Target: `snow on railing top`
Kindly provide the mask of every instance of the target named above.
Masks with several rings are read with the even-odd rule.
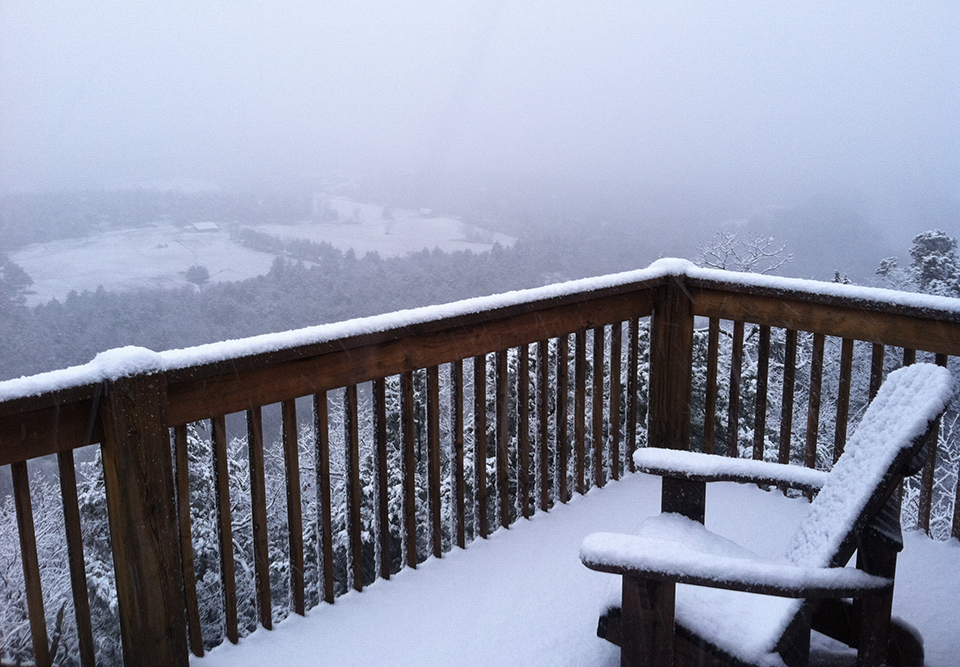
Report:
[[[960,300],[893,290],[703,268],[683,259],[666,258],[655,261],[647,268],[492,295],[292,330],[160,352],[132,346],[119,348],[102,353],[86,364],[0,382],[0,402],[107,381],[139,373],[169,371],[337,340],[344,338],[375,333],[527,303],[601,290],[671,276],[680,276],[739,287],[750,287],[841,298],[845,300],[886,303],[891,305],[939,311],[945,314],[960,315]]]

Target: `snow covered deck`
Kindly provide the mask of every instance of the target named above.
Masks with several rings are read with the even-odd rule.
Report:
[[[260,629],[237,645],[223,644],[201,659],[191,658],[193,667],[364,665],[581,665],[618,666],[620,649],[595,636],[598,612],[610,586],[619,586],[619,577],[589,571],[577,558],[581,538],[595,530],[630,531],[643,519],[659,511],[660,479],[638,473],[573,499],[570,503],[498,531],[490,537],[421,564],[417,571],[403,570],[389,582],[380,580],[360,593],[352,592],[308,612],[306,618],[290,617],[271,631]],[[907,532],[898,570],[894,613],[917,627],[924,636],[927,667],[953,667],[960,650],[960,542],[935,542],[920,533]],[[762,555],[779,553],[809,505],[804,499],[790,499],[746,485],[720,483],[708,486],[706,526]],[[817,658],[812,664],[852,664],[853,653],[823,637],[815,641]]]

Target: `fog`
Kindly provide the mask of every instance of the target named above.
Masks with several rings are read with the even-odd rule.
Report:
[[[867,199],[954,200],[960,190],[960,10],[956,2],[696,2],[469,2],[256,2],[252,0],[142,3],[78,0],[11,0],[0,6],[0,180],[3,190],[120,186],[160,179],[195,179],[214,183],[302,178],[326,172],[473,175],[623,182],[779,204],[828,190],[850,192]]]

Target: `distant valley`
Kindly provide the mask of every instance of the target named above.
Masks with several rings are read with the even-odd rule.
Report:
[[[238,281],[266,274],[278,255],[243,245],[236,232],[245,229],[287,241],[296,240],[327,243],[344,252],[352,250],[359,258],[372,251],[383,258],[398,257],[423,250],[488,252],[496,243],[511,248],[517,238],[468,224],[455,217],[437,214],[429,209],[392,209],[374,204],[360,203],[345,197],[314,197],[311,217],[302,221],[262,224],[205,221],[175,222],[162,218],[136,227],[93,232],[86,236],[30,244],[9,253],[10,259],[20,265],[34,281],[25,295],[29,306],[63,299],[72,291],[94,291],[100,286],[109,291],[183,287],[190,284],[186,271],[194,265],[206,268],[210,282]]]

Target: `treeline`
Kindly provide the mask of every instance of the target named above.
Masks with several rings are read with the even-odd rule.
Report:
[[[273,249],[283,252],[266,275],[247,280],[170,290],[72,292],[64,299],[31,308],[10,297],[0,303],[0,380],[85,363],[102,350],[125,345],[140,345],[158,351],[278,331],[535,286],[561,278],[576,276],[570,256],[575,255],[574,244],[556,240],[548,242],[519,242],[512,248],[497,246],[487,253],[424,251],[399,258],[382,258],[372,252],[359,258],[351,251],[344,253],[324,244],[298,242],[295,247]]]

